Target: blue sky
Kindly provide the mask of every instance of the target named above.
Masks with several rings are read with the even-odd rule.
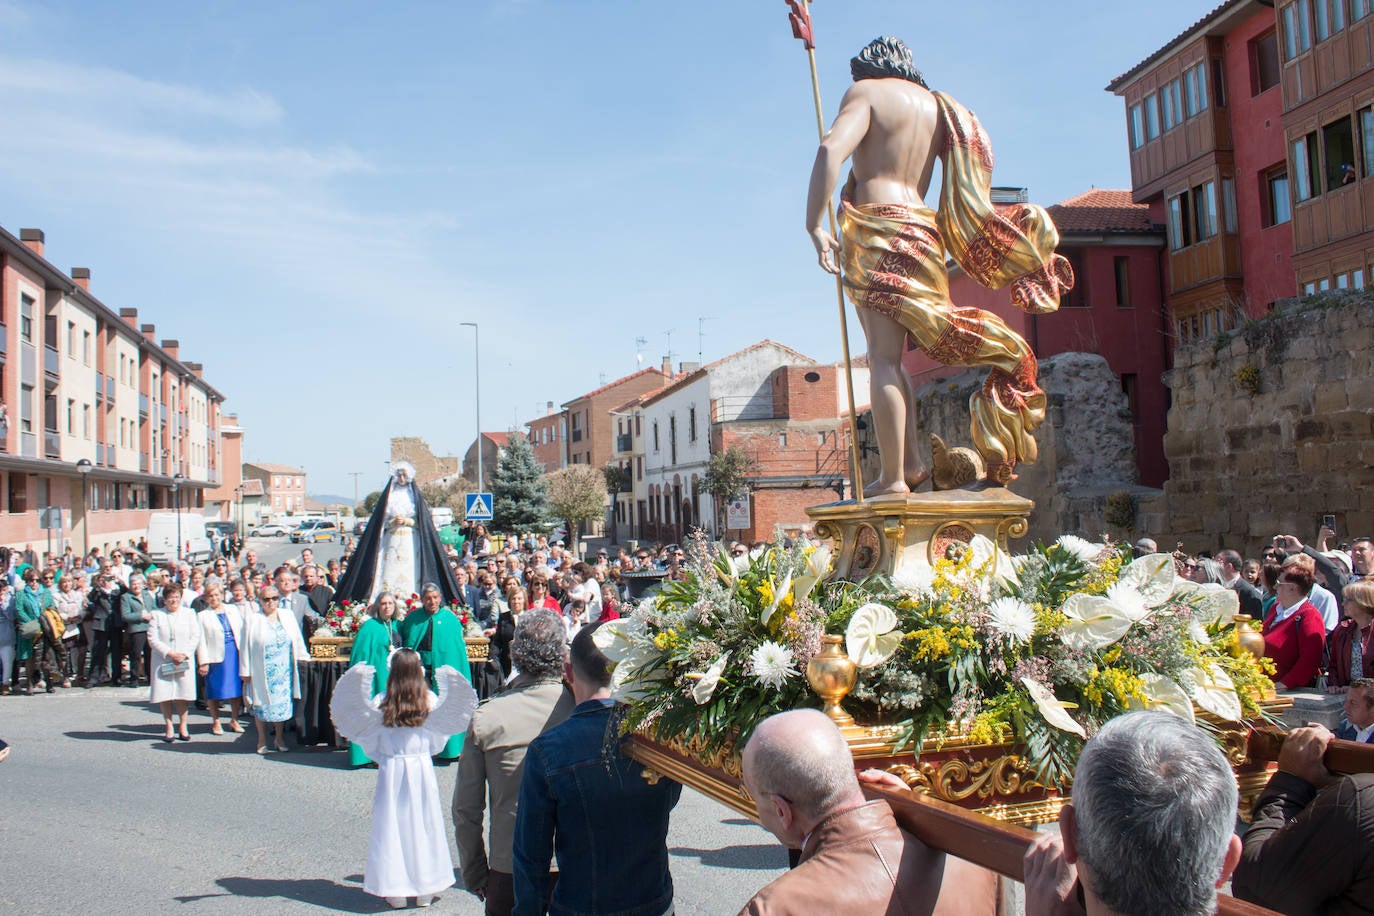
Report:
[[[475,436],[472,320],[481,323],[482,427],[502,431],[635,368],[638,337],[646,364],[697,358],[714,359],[768,336],[825,361],[841,356],[833,284],[818,269],[802,226],[805,187],[817,139],[804,49],[790,37],[783,0],[469,0],[465,2],[0,2],[0,78],[6,141],[0,145],[0,226],[44,228],[48,255],[59,267],[90,266],[93,292],[112,308],[133,307],[204,370],[246,428],[245,457],[305,466],[311,492],[353,493],[351,471],[361,471],[364,492],[383,481],[390,436],[424,436],[442,455],[463,451]],[[930,83],[973,107],[991,134],[997,159],[994,183],[1029,187],[1033,201],[1048,205],[1092,187],[1129,187],[1123,105],[1102,87],[1209,11],[1211,1],[924,4],[888,0],[818,0],[813,9],[827,118],[848,84],[848,58],[879,33],[910,43]],[[851,317],[855,353],[864,347]]]

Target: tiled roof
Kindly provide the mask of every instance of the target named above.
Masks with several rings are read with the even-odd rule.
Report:
[[[623,413],[630,410],[645,400],[658,394],[666,387],[666,385],[637,396],[628,400],[624,403],[610,409],[607,413],[616,414]]]
[[[260,462],[245,462],[243,466],[254,468],[271,473],[280,474],[297,474],[304,475],[306,472],[302,469],[286,465]]]
[[[265,493],[262,481],[257,479],[245,479],[242,483],[241,493],[243,497],[263,497]]]
[[[1106,90],[1115,93],[1129,81],[1165,55],[1169,51],[1184,40],[1192,38],[1207,26],[1228,13],[1250,6],[1258,9],[1263,6],[1270,8],[1270,15],[1273,15],[1273,3],[1265,3],[1260,0],[1225,0],[1163,46],[1126,72],[1117,77],[1107,86]]]
[[[674,391],[707,374],[713,369],[744,354],[769,346],[775,347],[795,357],[797,365],[817,365],[815,360],[788,346],[769,339],[764,339],[758,342],[678,377],[657,391],[648,393],[641,398],[646,407],[650,402],[657,400],[671,391]]]
[[[656,367],[647,367],[629,375],[618,379],[566,402],[562,406],[566,406],[575,402],[590,399],[608,390],[650,373],[666,378],[660,369]]]
[[[1050,215],[1061,234],[1077,232],[1149,232],[1158,228],[1150,218],[1148,205],[1133,203],[1131,191],[1094,188],[1047,208]]]
[[[508,432],[484,432],[482,435],[500,447],[507,447],[509,444],[509,436]]]

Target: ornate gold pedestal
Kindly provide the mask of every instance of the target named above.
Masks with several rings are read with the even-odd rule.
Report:
[[[980,491],[958,490],[897,495],[870,499],[863,502],[845,501],[812,507],[805,510],[814,522],[818,537],[834,539],[838,544],[833,569],[836,577],[856,582],[876,573],[890,576],[909,566],[932,566],[952,541],[969,542],[976,533],[984,535],[1006,551],[1009,539],[1023,536],[1028,528],[1027,518],[1035,503],[1004,488],[992,488]]]

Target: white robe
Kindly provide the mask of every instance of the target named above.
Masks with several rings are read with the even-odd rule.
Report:
[[[147,633],[151,659],[149,667],[150,701],[156,703],[173,700],[192,701],[196,699],[196,656],[202,640],[202,629],[196,613],[189,605],[183,605],[173,613],[161,608],[154,611]],[[166,655],[173,652],[186,654],[188,663],[185,672],[166,678],[158,672],[160,667],[167,660]]]
[[[408,486],[393,485],[387,498],[381,542],[370,600],[374,601],[384,591],[395,594],[401,602],[419,591],[415,579],[414,565],[416,553],[416,509]]]
[[[430,695],[431,712],[421,727],[385,727],[379,705],[384,695],[370,697],[373,667],[361,664],[350,668],[338,681],[331,703],[331,715],[338,732],[358,744],[378,766],[370,839],[364,874],[364,890],[371,895],[390,897],[433,895],[453,885],[454,876],[444,812],[431,757],[442,750],[451,736],[465,731],[478,700],[468,681],[447,665],[437,672],[440,696]]]

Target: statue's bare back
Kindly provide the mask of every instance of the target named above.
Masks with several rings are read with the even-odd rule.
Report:
[[[929,187],[943,130],[934,96],[926,89],[906,79],[864,80],[854,85],[847,94],[841,109],[841,118],[848,104],[867,108],[867,128],[852,155],[852,166],[855,182],[851,200],[857,205],[874,203],[921,204]]]

